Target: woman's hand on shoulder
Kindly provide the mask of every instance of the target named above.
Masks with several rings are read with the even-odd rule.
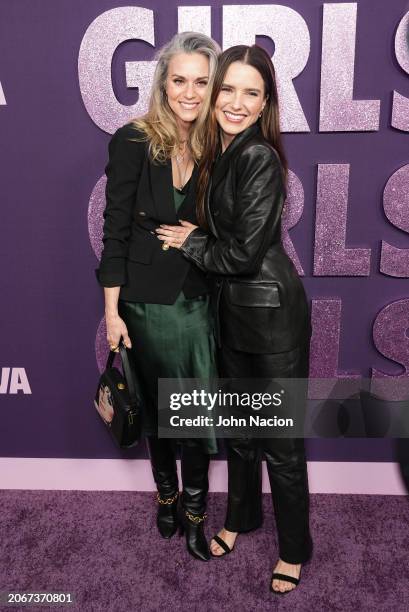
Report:
[[[168,225],[163,224],[155,230],[158,238],[167,244],[171,247],[180,249],[192,231],[193,231],[199,227],[187,221],[180,220],[181,225],[176,226]]]
[[[132,348],[132,344],[128,334],[128,331],[125,323],[121,317],[117,314],[110,314],[105,316],[106,322],[107,336],[107,340],[112,351],[114,347],[118,347],[122,336],[125,345],[128,349]]]

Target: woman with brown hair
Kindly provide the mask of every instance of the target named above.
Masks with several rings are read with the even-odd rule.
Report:
[[[212,91],[206,129],[207,139],[199,167],[197,205],[200,227],[182,220],[180,225],[162,224],[157,236],[171,247],[181,249],[186,258],[214,277],[220,374],[225,378],[307,378],[310,329],[309,311],[303,286],[293,264],[283,249],[280,232],[280,221],[284,202],[287,164],[281,141],[277,90],[273,65],[267,53],[260,46],[233,46],[220,56]],[[265,457],[270,480],[279,541],[279,559],[274,569],[270,586],[272,591],[282,593],[292,590],[299,582],[301,564],[308,560],[313,549],[309,528],[309,498],[306,462],[303,439],[286,438],[250,439],[226,439],[228,454],[228,505],[224,528],[212,539],[211,551],[215,557],[231,552],[238,533],[255,529],[261,525],[261,455]]]
[[[192,31],[175,35],[158,53],[148,114],[120,128],[113,136],[109,145],[109,162],[107,166],[106,207],[104,214],[104,247],[97,277],[104,289],[107,339],[113,351],[121,339],[131,351],[131,357],[141,383],[144,399],[143,430],[147,437],[153,475],[157,486],[157,528],[164,538],[171,538],[179,526],[186,531],[187,548],[195,558],[206,561],[211,557],[203,530],[208,486],[209,454],[217,451],[215,441],[185,440],[181,444],[181,467],[183,486],[179,509],[179,491],[174,440],[158,438],[158,401],[157,378],[208,378],[216,375],[213,338],[208,299],[208,284],[204,274],[178,252],[157,241],[154,232],[161,222],[176,223],[179,214],[196,223],[194,194],[198,160],[201,154],[200,128],[209,100],[209,93],[217,62],[218,45],[207,36]]]

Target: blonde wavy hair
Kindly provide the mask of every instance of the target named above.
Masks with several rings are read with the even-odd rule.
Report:
[[[180,143],[175,116],[168,103],[165,89],[169,63],[174,55],[181,53],[200,53],[209,59],[209,79],[205,98],[201,107],[198,118],[194,122],[190,131],[188,145],[196,162],[200,159],[204,140],[204,124],[208,111],[214,75],[217,67],[217,58],[221,51],[217,43],[204,34],[193,32],[184,32],[175,35],[170,41],[159,50],[156,56],[157,64],[154,74],[148,110],[144,116],[134,119],[130,124],[142,133],[142,138],[149,142],[149,152],[152,160],[162,163],[177,153]]]

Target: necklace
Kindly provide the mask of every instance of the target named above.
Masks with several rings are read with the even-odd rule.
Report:
[[[183,145],[185,145],[183,153],[176,154],[175,157],[176,165],[178,174],[180,189],[184,189],[183,188],[187,182],[185,181],[188,168],[190,164],[191,159],[189,154],[187,157],[186,164],[184,165],[184,169],[182,174],[182,170],[186,154],[188,152],[187,141],[184,141]]]
[[[180,185],[180,190],[181,188],[182,190],[186,183],[185,178],[186,178],[187,170],[189,166],[190,162],[190,160],[188,159],[184,169],[183,176],[182,174],[180,166],[178,164],[178,170]]]
[[[184,160],[187,148],[187,141],[183,141],[182,144],[184,144],[184,148],[183,153],[180,152],[176,154],[176,162],[179,166]],[[179,147],[179,152],[180,150],[180,145]]]

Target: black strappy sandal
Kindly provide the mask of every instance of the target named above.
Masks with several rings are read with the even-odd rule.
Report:
[[[296,585],[297,586],[299,584],[301,577],[297,578],[283,574],[274,572],[273,571],[270,583],[270,591],[276,594],[280,595],[284,595],[293,591],[294,589],[289,590],[281,592],[274,589],[273,588],[272,583],[274,579],[282,580]]]
[[[232,552],[233,549],[230,548],[224,540],[217,535],[214,535],[212,539],[225,551],[221,554],[217,554],[219,555],[213,554],[213,553],[210,548],[211,555],[216,558],[223,557],[228,554]]]

